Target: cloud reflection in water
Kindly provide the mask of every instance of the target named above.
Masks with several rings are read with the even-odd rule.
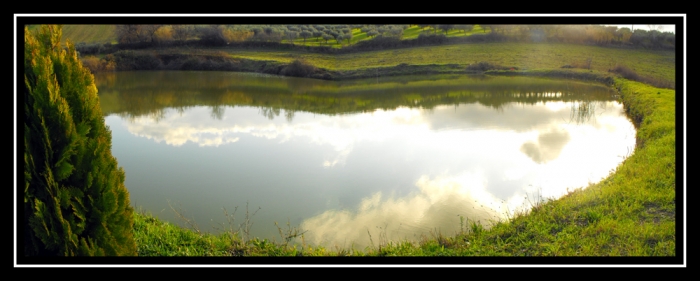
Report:
[[[495,197],[486,191],[487,180],[482,172],[472,172],[453,177],[440,176],[433,178],[424,175],[415,183],[419,191],[406,197],[398,198],[378,192],[362,200],[355,210],[329,210],[304,221],[299,227],[307,231],[304,238],[306,242],[330,247],[335,246],[346,248],[352,247],[362,249],[372,244],[376,246],[380,239],[387,239],[391,241],[400,241],[406,239],[414,241],[420,239],[420,235],[428,236],[432,233],[453,234],[460,231],[460,215],[470,221],[477,221],[486,226],[504,217],[507,203]]]

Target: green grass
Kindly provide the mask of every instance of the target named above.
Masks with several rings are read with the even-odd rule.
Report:
[[[289,63],[295,59],[302,59],[314,66],[334,71],[346,71],[395,66],[400,64],[419,65],[434,65],[455,64],[462,67],[483,61],[507,67],[513,67],[519,70],[558,69],[566,65],[583,67],[587,60],[591,58],[590,71],[606,72],[618,65],[624,65],[641,75],[675,83],[675,53],[671,51],[656,51],[636,49],[622,49],[570,44],[510,43],[473,43],[386,50],[347,54],[320,54],[297,51],[262,50],[256,51],[241,49],[216,49],[227,53],[234,58],[241,58]]]
[[[359,28],[352,29],[353,37],[348,44],[348,40],[343,40],[342,43],[337,43],[335,39],[331,39],[326,42],[322,37],[310,37],[305,40],[302,38],[298,38],[293,41],[295,45],[316,46],[326,46],[334,48],[340,48],[344,46],[352,45],[360,41],[366,40],[375,38],[369,36]],[[402,37],[404,40],[417,38],[421,34],[435,34],[437,32],[432,27],[426,27],[424,30],[417,26],[411,26],[404,30]],[[464,32],[460,30],[451,30],[445,35],[448,37],[454,37],[469,36],[476,33],[484,33],[482,28],[478,25],[476,25],[472,31]],[[445,34],[442,30],[437,30],[438,34]],[[281,43],[288,43],[291,41],[284,39]]]
[[[89,43],[118,43],[114,33],[115,25],[63,25],[63,40],[69,39],[74,43],[78,43],[82,42]]]
[[[348,40],[342,40],[342,43],[337,43],[336,39],[331,39],[326,42],[322,37],[310,37],[305,40],[302,38],[293,39],[294,45],[317,46],[324,46],[336,48],[340,48],[346,46],[354,44],[360,41],[370,39],[367,35],[358,28],[354,28],[356,29],[352,29],[353,38],[351,38],[348,44]],[[285,39],[281,43],[289,43],[289,40]]]
[[[280,256],[529,256],[675,256],[676,246],[675,159],[675,90],[657,88],[637,82],[617,78],[615,83],[629,116],[637,127],[637,146],[634,152],[606,178],[600,182],[571,192],[562,198],[555,200],[540,198],[533,202],[534,208],[528,213],[513,214],[509,220],[497,222],[488,230],[464,217],[461,233],[454,235],[433,234],[418,242],[398,241],[385,241],[375,236],[373,246],[363,249],[329,249],[304,245],[298,247],[263,239],[242,239],[238,231],[219,235],[203,234],[162,222],[149,215],[136,214],[135,234],[141,256],[204,256],[208,255],[223,256],[247,255]]]
[[[281,236],[279,241],[266,239],[261,239],[256,237],[246,238],[242,231],[227,231],[219,234],[203,233],[191,228],[186,228],[161,220],[149,213],[139,211],[134,213],[134,237],[137,244],[138,256],[154,256],[163,257],[186,256],[204,257],[209,256],[285,256],[289,257],[300,256],[331,256],[364,255],[363,251],[342,249],[329,250],[322,247],[314,247],[303,245],[295,245],[286,242],[284,238],[294,234],[294,228],[279,227]]]
[[[437,29],[437,30],[431,27],[427,27],[423,29],[416,25],[417,26],[412,26],[404,30],[402,39],[413,39],[417,38],[421,34],[442,34],[448,37],[454,37],[469,36],[475,34],[480,34],[484,33],[483,28],[478,25],[474,25],[473,30],[464,32],[465,31],[454,29],[450,30],[446,35],[444,31]]]

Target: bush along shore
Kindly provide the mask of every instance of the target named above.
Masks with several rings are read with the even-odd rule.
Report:
[[[675,90],[659,88],[610,74],[592,74],[588,71],[546,70],[516,72],[509,70],[487,70],[486,74],[511,75],[563,76],[574,79],[599,80],[617,89],[628,116],[637,128],[637,145],[634,152],[606,178],[599,182],[573,191],[558,200],[539,200],[528,213],[517,214],[486,229],[482,225],[461,217],[462,232],[452,235],[436,233],[417,242],[401,241],[383,241],[363,249],[318,246],[304,244],[303,231],[292,226],[279,226],[280,239],[264,239],[246,236],[245,227],[231,225],[230,230],[218,235],[200,232],[192,228],[184,228],[160,220],[149,213],[135,212],[135,238],[140,256],[676,256],[676,173]],[[291,241],[302,241],[292,245]]]

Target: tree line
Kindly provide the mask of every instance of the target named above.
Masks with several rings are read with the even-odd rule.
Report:
[[[634,31],[629,28],[619,28],[615,26],[591,25],[482,25],[484,32],[488,29],[494,34],[503,36],[520,41],[545,42],[557,42],[583,44],[590,44],[606,46],[610,45],[633,46],[648,48],[675,48],[675,34],[671,32],[662,32],[655,26],[650,26],[651,30],[636,29]]]
[[[196,40],[205,45],[224,45],[236,42],[252,41],[265,42],[281,42],[285,40],[293,44],[294,40],[303,39],[303,45],[312,38],[321,45],[334,41],[338,44],[349,44],[354,37],[353,30],[359,29],[364,37],[371,39],[379,37],[390,37],[402,39],[404,30],[412,26],[418,26],[423,32],[435,34],[442,33],[446,35],[452,31],[458,31],[464,34],[473,30],[476,24],[428,24],[414,25],[405,25],[118,25],[115,29],[115,35],[119,44],[141,44],[154,45],[175,42],[185,43],[189,40]],[[675,48],[675,34],[671,32],[662,32],[653,26],[651,30],[620,28],[614,26],[592,25],[504,25],[482,24],[483,33],[490,33],[511,40],[527,42],[560,42],[585,44],[638,46],[650,48]]]
[[[78,43],[75,47],[81,55],[111,54],[119,50],[177,46],[207,47],[236,46],[250,48],[267,47],[303,48],[309,51],[326,53],[362,51],[370,50],[456,43],[509,41],[514,42],[538,42],[567,43],[654,49],[675,49],[675,34],[671,32],[664,32],[652,26],[651,30],[620,28],[613,26],[591,25],[547,25],[439,24],[408,24],[404,25],[119,25],[115,27],[115,36],[118,44],[106,43]],[[421,31],[417,38],[408,40],[403,36],[408,27],[418,27]],[[331,44],[339,44],[342,48],[331,48]]]

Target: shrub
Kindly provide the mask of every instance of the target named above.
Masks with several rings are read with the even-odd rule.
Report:
[[[105,57],[107,58],[101,60],[96,57],[92,56],[86,56],[81,59],[83,66],[87,68],[92,72],[115,71],[115,64],[113,60],[113,56],[109,55]],[[112,60],[108,59],[112,57]]]
[[[666,80],[650,77],[640,75],[633,70],[623,65],[618,65],[608,71],[619,74],[623,78],[640,82],[645,83],[651,85],[655,87],[664,88],[675,89],[675,83]]]
[[[294,60],[291,64],[283,68],[281,74],[286,76],[303,77],[308,77],[312,75],[316,71],[316,67],[305,62],[301,60]]]
[[[625,66],[621,65],[618,65],[612,69],[611,68],[611,72],[617,73],[624,78],[631,80],[636,80],[637,82],[640,78],[640,77],[635,71]]]
[[[466,70],[472,72],[476,71],[477,72],[482,72],[490,70],[501,69],[504,67],[500,67],[490,63],[482,61],[477,63],[471,64],[466,67]]]
[[[114,53],[113,55],[115,59],[118,70],[152,70],[161,69],[162,63],[158,57],[150,53],[138,52],[133,51],[129,50],[122,50]]]
[[[87,67],[91,72],[96,72],[100,70],[101,66],[100,60],[96,57],[92,56],[86,56],[81,59],[83,66]]]
[[[24,256],[49,256],[136,255],[136,247],[133,237],[133,211],[129,201],[129,194],[124,184],[125,174],[111,153],[111,133],[105,124],[92,74],[82,64],[73,45],[68,41],[66,49],[61,48],[61,26],[42,26],[33,34],[25,27],[24,79],[24,217]]]
[[[443,34],[427,34],[421,33],[416,40],[418,42],[425,44],[443,44],[447,42],[448,41],[447,37]]]
[[[84,42],[80,42],[75,45],[75,50],[82,55],[89,55],[100,54],[100,53],[105,51],[105,48],[103,44],[99,43],[95,43],[89,44]]]

